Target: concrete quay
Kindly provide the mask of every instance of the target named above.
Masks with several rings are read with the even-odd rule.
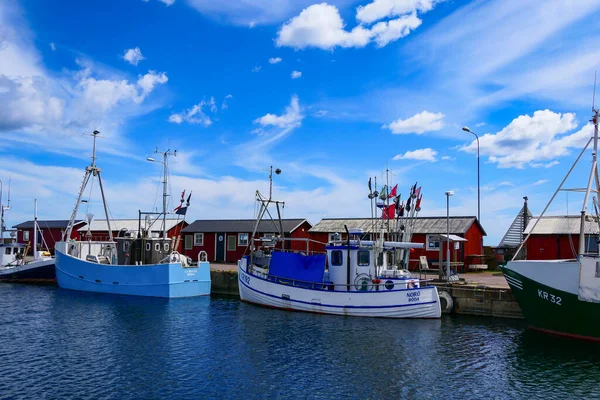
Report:
[[[458,274],[462,281],[450,283],[432,281],[431,284],[437,286],[440,293],[445,290],[452,298],[453,302],[452,313],[463,315],[470,315],[507,318],[522,318],[521,310],[504,278],[501,273],[484,272],[486,273],[470,273]],[[212,295],[239,296],[238,285],[237,264],[221,264],[211,263]],[[423,274],[422,279],[434,279],[438,276]]]

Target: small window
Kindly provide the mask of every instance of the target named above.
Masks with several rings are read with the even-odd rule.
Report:
[[[150,251],[151,249],[151,243],[146,243],[146,251]]]
[[[16,254],[14,255],[18,254],[19,250],[18,248],[13,248],[13,254]]]
[[[185,244],[184,242],[184,246],[186,250],[191,250],[193,247],[193,241],[194,237],[191,235],[186,235],[184,238]]]
[[[155,251],[158,251],[156,252],[160,251],[160,243],[155,243]]]
[[[9,247],[8,246],[5,250],[5,254],[8,255],[12,254],[11,253],[11,248]]]
[[[130,245],[130,243],[128,241],[124,241],[123,244],[123,251],[125,251],[125,252],[129,251]]]
[[[227,239],[227,250],[230,251],[235,251],[236,249],[236,236],[228,236]]]
[[[23,231],[23,240],[25,241],[29,241],[30,239],[30,232],[28,231]]]
[[[339,266],[343,265],[343,254],[341,250],[333,250],[331,253],[331,265],[334,266]]]
[[[370,264],[370,251],[368,250],[358,250],[358,265],[361,266],[369,266]]]
[[[439,251],[440,247],[440,242],[437,240],[435,240],[439,237],[436,235],[428,235],[427,238],[427,242],[426,247],[428,251]]]
[[[202,233],[194,233],[194,246],[203,246],[204,238],[204,234]]]
[[[164,251],[167,252],[169,251],[169,243],[164,243],[163,246]]]
[[[239,233],[238,236],[238,246],[247,246],[248,244],[248,233]]]

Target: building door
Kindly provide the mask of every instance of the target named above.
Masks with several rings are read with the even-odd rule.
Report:
[[[216,254],[215,261],[218,262],[225,262],[225,240],[226,234],[224,233],[217,233],[216,236]]]

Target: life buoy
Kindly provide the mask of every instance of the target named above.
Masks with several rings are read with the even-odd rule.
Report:
[[[440,290],[438,294],[440,299],[440,305],[442,312],[447,314],[452,312],[454,306],[454,302],[452,297],[449,292],[442,290]]]

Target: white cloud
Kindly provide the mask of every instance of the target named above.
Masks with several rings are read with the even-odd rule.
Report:
[[[422,149],[418,149],[413,151],[408,151],[403,154],[399,154],[394,157],[393,160],[399,160],[403,159],[410,160],[417,160],[435,162],[436,160],[437,151],[430,148],[426,148]]]
[[[547,182],[548,182],[548,180],[542,179],[537,181],[532,184],[534,186],[538,186],[543,184]]]
[[[232,98],[234,97],[230,94],[229,94],[225,96],[222,103],[221,108],[223,110],[228,108],[227,100]]]
[[[297,96],[293,94],[290,105],[286,108],[285,113],[279,116],[269,113],[261,117],[254,120],[254,124],[259,124],[263,127],[270,126],[274,126],[282,128],[288,128],[300,126],[301,122],[304,117],[301,112],[299,104],[299,100]]]
[[[296,79],[301,77],[302,76],[302,72],[294,70],[293,72],[292,70],[291,77],[292,79]]]
[[[556,164],[552,162],[540,165],[540,161],[550,160],[568,154],[568,148],[582,147],[591,135],[591,126],[587,125],[579,131],[568,135],[557,136],[571,131],[577,127],[577,122],[573,113],[556,113],[549,110],[538,110],[532,116],[522,115],[516,118],[498,133],[492,134],[488,133],[480,137],[480,154],[489,156],[489,160],[502,168],[523,168],[533,162],[537,167],[542,166],[548,168]],[[470,144],[459,149],[471,153],[477,152],[477,143],[474,139]]]
[[[143,56],[139,47],[137,47],[130,49],[126,50],[125,54],[123,55],[123,59],[132,65],[133,65],[137,66],[139,62],[145,59]]]
[[[179,124],[186,122],[193,124],[200,124],[206,127],[210,126],[213,122],[210,118],[205,112],[204,109],[207,108],[213,113],[217,111],[217,107],[213,96],[208,101],[204,100],[188,109],[181,112],[172,114],[169,118],[168,121],[172,123]]]
[[[455,160],[455,157],[449,156],[442,156],[441,159],[445,161],[450,161]]]
[[[252,70],[252,72],[258,72],[260,71],[262,67],[260,66],[255,66]]]
[[[55,51],[56,50],[56,46],[52,41],[49,45],[52,51]]]
[[[272,64],[276,64],[281,62],[283,60],[279,57],[275,57],[277,58],[269,58],[269,63]]]
[[[387,125],[385,125],[381,128],[388,128],[395,134],[400,134],[413,133],[420,134],[431,131],[436,131],[442,129],[444,126],[443,119],[445,114],[439,113],[432,113],[426,110],[407,119],[398,119]]]
[[[476,123],[475,126],[477,127],[481,127],[486,125],[486,123],[484,122],[478,122],[480,123]]]
[[[318,110],[315,114],[316,117],[322,117],[328,114],[328,111],[326,110]]]
[[[417,11],[426,12],[432,10],[435,2],[434,0],[374,0],[373,2],[363,6],[359,6],[357,9],[356,17],[358,21],[369,24],[386,17],[397,16],[412,13],[416,13]]]
[[[554,166],[559,164],[559,162],[555,160],[554,161],[547,163],[530,163],[529,166],[535,168],[550,168]]]
[[[512,187],[510,186],[515,186],[514,183],[506,181],[503,181],[501,182],[496,186],[500,187],[505,186]]]
[[[163,3],[167,6],[170,6],[174,4],[176,0],[158,0]]]
[[[370,31],[362,26],[358,26],[350,31],[344,30],[344,24],[336,7],[325,3],[321,3],[312,5],[303,10],[299,15],[293,18],[281,27],[277,35],[276,42],[277,46],[287,46],[299,49],[303,49],[307,47],[315,47],[323,49],[330,49],[337,46],[344,47],[363,47],[367,45],[371,39],[373,35]]]
[[[164,72],[162,73],[157,73],[151,70],[146,74],[138,78],[137,84],[142,90],[142,94],[144,97],[148,95],[158,85],[166,83],[168,80],[167,76]]]
[[[361,23],[350,30],[346,29],[337,7],[326,3],[314,4],[304,9],[301,13],[284,24],[278,32],[276,40],[277,46],[286,46],[301,49],[312,47],[328,50],[338,46],[343,48],[356,47],[363,47],[373,41],[377,47],[382,47],[407,35],[421,25],[422,21],[417,16],[417,11],[426,12],[432,9],[434,2],[425,0],[375,0],[374,2],[357,9],[357,18]],[[383,18],[390,18],[385,21],[381,21],[370,27],[362,23],[371,23]]]
[[[413,30],[420,26],[422,22],[417,16],[413,14],[388,21],[383,21],[376,24],[371,28],[371,32],[373,35],[373,39],[377,46],[378,47],[383,47],[390,43],[408,35]]]

